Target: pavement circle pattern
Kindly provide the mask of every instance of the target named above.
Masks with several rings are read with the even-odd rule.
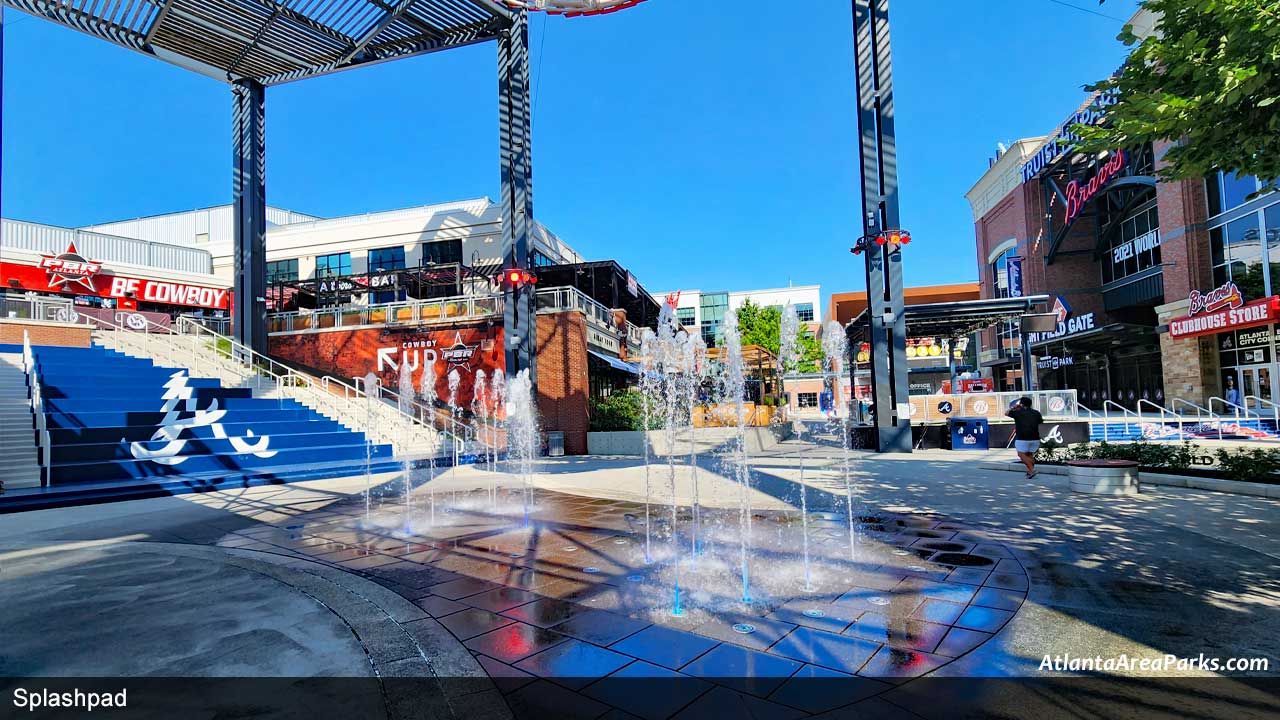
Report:
[[[823,712],[874,696],[964,656],[993,637],[1021,608],[1029,586],[1026,572],[1012,554],[985,531],[942,517],[865,511],[857,516],[853,544],[844,512],[811,512],[808,519],[809,572],[802,570],[803,522],[796,512],[751,512],[751,603],[742,603],[740,508],[704,509],[695,517],[690,509],[651,505],[646,543],[644,504],[533,490],[531,519],[525,526],[521,490],[476,491],[412,499],[412,506],[387,501],[367,513],[363,498],[354,498],[280,522],[228,534],[216,543],[224,547],[294,554],[363,576],[415,604],[453,635],[492,678],[517,716],[597,717],[615,708],[644,717],[699,717],[732,698],[791,715]],[[643,695],[627,691],[618,678],[685,678],[678,691]],[[816,693],[799,678],[856,677],[862,681],[827,685],[841,692]],[[682,584],[682,614],[671,613],[675,574]]]

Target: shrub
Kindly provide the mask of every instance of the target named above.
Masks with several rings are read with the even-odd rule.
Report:
[[[1224,475],[1229,479],[1235,480],[1254,481],[1269,479],[1270,474],[1280,471],[1280,451],[1269,449],[1255,448],[1253,449],[1242,449],[1232,452],[1224,449],[1218,450],[1215,454]]]
[[[641,394],[636,390],[611,393],[608,397],[592,399],[590,410],[590,431],[615,431],[642,430],[644,423],[644,412]],[[662,427],[654,408],[651,408],[650,419],[650,429]]]

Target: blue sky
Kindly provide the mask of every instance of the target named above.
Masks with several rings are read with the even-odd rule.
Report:
[[[589,259],[616,258],[650,288],[740,289],[821,283],[824,295],[863,286],[860,263],[847,250],[858,233],[857,137],[849,2],[800,2],[808,16],[789,16],[790,3],[758,1],[652,0],[632,10],[598,18],[533,18],[535,214]],[[991,0],[980,3],[896,0],[892,14],[903,225],[914,234],[906,271],[909,285],[975,280],[973,221],[964,194],[982,173],[999,142],[1048,132],[1082,102],[1082,85],[1114,71],[1125,55],[1116,32],[1129,16],[1137,0],[1062,0]],[[230,199],[230,91],[225,85],[7,9],[5,37],[3,203],[4,216],[71,226],[225,203]],[[495,47],[490,43],[273,88],[268,91],[268,202],[328,217],[498,193]]]

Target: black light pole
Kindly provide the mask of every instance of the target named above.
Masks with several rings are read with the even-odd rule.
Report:
[[[863,234],[853,252],[865,255],[871,360],[877,448],[879,452],[912,452],[912,442],[903,293],[902,246],[908,243],[890,240],[896,236],[901,239],[894,124],[888,0],[853,0],[853,22],[859,111],[858,115],[863,203]],[[851,388],[857,381],[851,374]]]

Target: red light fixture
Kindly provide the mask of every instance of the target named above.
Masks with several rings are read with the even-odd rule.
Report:
[[[509,288],[517,288],[523,285],[534,286],[537,282],[537,277],[529,270],[514,269],[505,270],[499,277],[502,285]]]

